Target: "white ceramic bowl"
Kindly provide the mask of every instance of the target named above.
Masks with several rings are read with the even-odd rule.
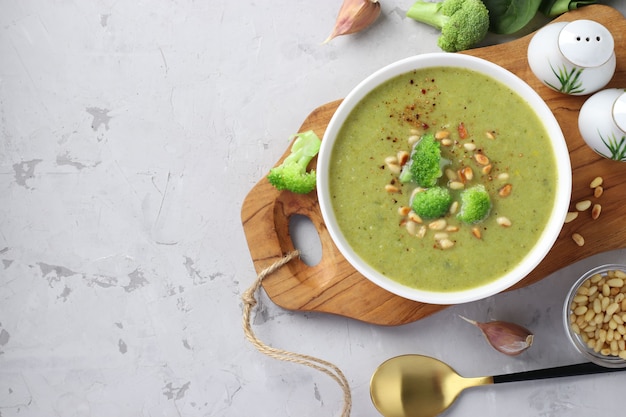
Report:
[[[405,298],[421,302],[435,304],[455,304],[477,300],[499,293],[515,284],[531,272],[545,256],[552,247],[561,230],[570,203],[571,185],[571,168],[568,150],[561,129],[550,109],[536,92],[527,84],[515,75],[494,63],[467,55],[447,53],[432,53],[412,57],[401,60],[379,70],[361,82],[347,96],[334,114],[325,132],[317,162],[317,190],[322,216],[331,237],[341,253],[354,268],[373,283],[392,293]],[[334,214],[329,188],[329,164],[335,140],[346,118],[352,110],[373,88],[394,77],[416,69],[441,66],[446,67],[461,67],[485,74],[503,83],[513,89],[532,107],[543,122],[551,140],[557,162],[557,174],[556,199],[546,227],[536,244],[517,266],[501,277],[485,285],[465,290],[440,292],[422,290],[403,285],[378,272],[366,262],[353,250],[340,229]]]

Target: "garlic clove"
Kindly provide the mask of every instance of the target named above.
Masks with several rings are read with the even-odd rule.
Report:
[[[534,336],[529,330],[524,327],[514,323],[499,321],[494,321],[483,323],[460,316],[463,319],[479,328],[491,346],[498,351],[510,356],[515,356],[520,354],[531,346],[533,342]]]
[[[378,0],[344,0],[337,17],[334,29],[331,34],[323,43],[327,43],[336,37],[341,35],[345,35],[358,32],[370,26],[378,17],[381,11],[381,7]]]

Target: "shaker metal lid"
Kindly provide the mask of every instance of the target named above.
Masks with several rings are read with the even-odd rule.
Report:
[[[570,22],[562,28],[559,34],[558,42],[559,48],[565,58],[575,65],[582,67],[597,67],[602,65],[608,61],[614,53],[614,40],[609,30],[601,24],[591,20],[581,19]]]

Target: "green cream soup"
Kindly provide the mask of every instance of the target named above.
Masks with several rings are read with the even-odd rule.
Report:
[[[332,204],[342,233],[361,258],[389,278],[411,287],[441,292],[464,290],[492,281],[517,266],[538,239],[547,222],[553,205],[556,185],[556,162],[547,132],[534,112],[519,95],[494,79],[474,71],[445,67],[419,70],[396,77],[370,92],[350,114],[340,132],[332,151],[330,166],[330,192]],[[465,188],[482,183],[490,193],[492,207],[489,217],[475,225],[467,225],[459,221],[454,213],[445,214],[446,229],[439,231],[429,228],[430,219],[406,228],[409,217],[401,211],[408,206],[416,185],[409,183],[401,184],[385,160],[401,151],[411,151],[410,137],[428,132],[450,135],[441,144],[442,157],[450,161],[449,171],[457,172],[468,166],[472,171],[471,179],[465,179]],[[437,184],[449,187],[454,176],[444,174]],[[489,167],[476,161],[477,152],[488,157]],[[453,246],[442,248],[441,233],[445,233]],[[454,199],[459,200],[459,190],[452,190]],[[511,225],[503,226],[503,218],[509,219]]]

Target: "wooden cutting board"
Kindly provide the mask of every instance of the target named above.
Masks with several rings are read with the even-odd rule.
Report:
[[[334,244],[324,224],[315,192],[305,195],[276,191],[264,177],[254,186],[243,202],[241,217],[251,256],[257,273],[270,265],[294,248],[289,232],[289,217],[295,214],[307,216],[315,226],[321,240],[322,259],[316,266],[308,266],[299,259],[295,259],[263,281],[265,291],[274,303],[288,310],[326,312],[380,325],[399,325],[415,321],[441,310],[447,306],[420,303],[399,297],[373,284],[354,269],[343,257]],[[515,73],[537,91],[551,108],[565,135],[573,168],[572,210],[576,201],[590,198],[602,205],[601,217],[592,221],[589,211],[583,213],[573,222],[565,224],[555,244],[544,260],[527,276],[513,288],[520,288],[531,284],[570,264],[598,253],[626,246],[626,164],[601,158],[585,145],[579,133],[577,125],[578,111],[588,96],[577,97],[560,94],[543,86],[530,70],[525,57],[531,34],[511,42],[462,52],[492,61]],[[626,19],[616,10],[607,6],[591,5],[562,15],[555,21],[570,21],[578,19],[595,20],[609,29],[614,37],[617,60],[616,73],[608,87],[626,88]],[[305,119],[299,131],[314,130],[321,138],[341,99],[318,107]],[[595,199],[589,184],[597,175],[604,178],[604,195]],[[579,248],[570,237],[575,231],[585,238],[585,245]],[[290,151],[290,144],[276,165],[280,164]]]

